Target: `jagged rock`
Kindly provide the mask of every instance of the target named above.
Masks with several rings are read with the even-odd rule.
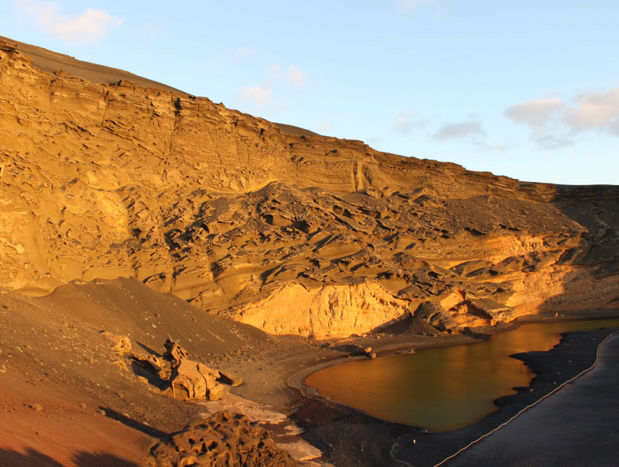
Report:
[[[244,415],[227,412],[218,412],[207,419],[190,424],[184,430],[170,438],[155,445],[150,452],[155,462],[158,467],[170,467],[194,465],[231,467],[235,466],[258,467],[290,467],[297,465],[291,455],[277,446],[266,430],[255,425]]]
[[[155,374],[163,381],[168,381],[171,376],[171,369],[167,366],[163,360],[155,355],[140,353],[134,353],[129,357],[136,362],[148,368]]]
[[[117,76],[98,83],[94,64],[83,74],[66,59],[53,75],[42,70],[14,44],[0,44],[0,101],[7,103],[0,113],[0,169],[3,208],[0,212],[0,286],[41,296],[70,281],[134,276],[156,290],[173,293],[210,313],[222,313],[275,334],[298,334],[319,339],[363,334],[392,325],[424,303],[435,303],[435,312],[416,314],[418,320],[430,315],[438,328],[446,330],[510,320],[523,315],[567,310],[613,308],[619,295],[619,188],[615,186],[568,187],[530,183],[466,170],[458,165],[380,153],[358,141],[340,140],[290,129],[116,70]],[[486,310],[475,301],[489,299],[506,308]]]
[[[210,368],[204,364],[188,359],[188,352],[172,340],[168,338],[165,344],[167,350],[163,358],[151,354],[139,353],[134,353],[130,356],[134,363],[134,371],[139,377],[146,378],[149,383],[165,391],[165,393],[177,399],[189,401],[219,400],[226,394],[226,386],[237,386],[243,383],[242,379],[229,372],[221,372]]]
[[[373,352],[372,347],[365,347],[363,350],[363,351],[368,358],[373,359],[377,356],[375,352]]]
[[[127,365],[124,360],[116,359],[114,360],[112,360],[111,363],[119,368],[124,371],[128,371],[128,369]]]
[[[144,363],[150,366],[154,371],[158,373],[163,370],[165,366],[163,361],[155,355],[146,354],[142,353],[131,353],[131,358],[136,361]]]
[[[218,370],[220,376],[217,380],[218,382],[235,387],[239,386],[243,384],[243,380],[239,377],[228,371]]]
[[[176,364],[178,364],[183,360],[189,357],[189,352],[171,339],[167,339],[164,345],[166,352],[164,353],[164,357],[171,360]]]
[[[317,288],[308,288],[295,284],[291,284],[274,291],[265,300],[244,307],[231,316],[245,323],[254,325],[274,334],[296,334],[320,339],[349,336],[356,333],[366,333],[395,320],[409,312],[409,302],[395,297],[376,282],[364,282],[366,283],[333,286],[327,285]]]
[[[201,401],[208,400],[219,400],[225,395],[225,388],[216,381],[220,376],[219,372],[209,368],[205,365],[185,358],[172,370],[168,392],[174,397],[182,400],[186,400],[190,401],[195,400]]]
[[[101,334],[107,338],[112,342],[111,349],[120,355],[126,355],[130,353],[132,348],[131,342],[129,338],[125,336],[115,335],[111,333],[106,331],[102,331]]]

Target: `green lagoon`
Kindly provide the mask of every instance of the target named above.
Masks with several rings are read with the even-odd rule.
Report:
[[[525,324],[516,329],[495,335],[485,341],[474,344],[421,349],[412,354],[390,356],[371,360],[357,360],[327,368],[309,376],[304,383],[315,388],[323,395],[382,419],[426,428],[431,431],[445,431],[460,428],[474,423],[496,409],[493,401],[499,397],[515,393],[514,387],[527,386],[534,375],[524,363],[508,356],[517,353],[535,351],[547,351],[558,343],[562,332],[591,330],[606,327],[619,327],[619,318],[590,320]]]

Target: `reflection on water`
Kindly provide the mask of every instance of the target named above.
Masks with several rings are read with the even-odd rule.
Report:
[[[463,427],[479,420],[496,409],[492,400],[516,392],[511,389],[517,386],[527,386],[534,374],[520,361],[508,357],[512,354],[531,351],[547,351],[559,342],[561,332],[596,329],[603,327],[619,327],[619,319],[606,319],[565,322],[526,324],[517,329],[492,336],[489,340],[475,344],[423,349],[414,354],[390,356],[373,360],[359,360],[327,368],[312,375],[305,380],[307,385],[317,388],[320,393],[332,399],[362,410],[374,416],[393,421],[427,428],[432,431],[443,431]]]

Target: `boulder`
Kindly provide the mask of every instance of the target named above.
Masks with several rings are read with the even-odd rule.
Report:
[[[171,372],[169,368],[161,358],[155,355],[151,355],[143,353],[134,353],[129,357],[147,370],[151,370],[158,375],[161,380],[167,380],[171,377]]]
[[[101,334],[106,337],[112,342],[111,347],[113,351],[120,355],[126,355],[130,353],[132,348],[131,342],[129,338],[125,336],[115,335],[109,332],[105,331],[101,331]]]
[[[164,345],[167,351],[164,353],[164,357],[174,362],[179,363],[184,359],[189,358],[189,352],[174,341],[170,339],[167,339]]]
[[[170,380],[170,387],[168,390],[175,398],[188,401],[195,400],[203,401],[208,400],[218,400],[222,398],[225,393],[225,388],[216,381],[220,376],[218,371],[212,369],[201,363],[187,359],[182,359],[178,365],[172,370],[172,374]]]
[[[373,351],[372,347],[365,347],[364,350],[365,355],[369,358],[372,359],[376,358],[377,354]]]
[[[243,380],[239,377],[228,371],[223,371],[219,370],[220,376],[217,381],[221,383],[229,385],[233,387],[239,386],[243,384]]]

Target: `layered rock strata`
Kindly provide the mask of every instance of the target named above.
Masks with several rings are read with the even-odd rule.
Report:
[[[203,99],[159,87],[144,87],[125,80],[112,84],[95,83],[58,71],[54,74],[38,69],[13,43],[1,42],[0,53],[0,286],[40,296],[71,280],[133,276],[159,291],[170,291],[206,311],[222,313],[275,334],[298,334],[318,338],[341,337],[378,330],[414,316],[441,330],[455,330],[507,321],[522,315],[576,309],[617,307],[619,300],[618,187],[568,187],[527,183],[486,173],[469,172],[457,165],[379,153],[363,143],[294,132]]]

